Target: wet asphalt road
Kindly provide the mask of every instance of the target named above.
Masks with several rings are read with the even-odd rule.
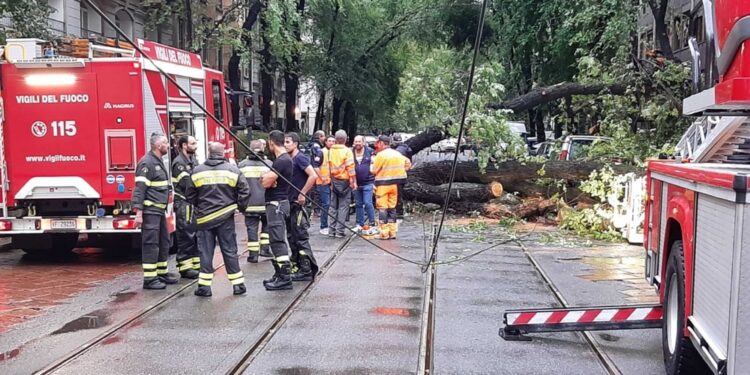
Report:
[[[351,243],[249,365],[245,374],[371,374],[416,372],[419,356],[425,276],[418,267],[388,256],[358,238]],[[463,262],[438,267],[434,358],[435,374],[603,374],[607,373],[577,334],[569,333],[536,335],[532,342],[504,342],[498,335],[504,309],[554,306],[552,295],[518,247],[508,243]],[[249,265],[241,258],[248,288],[247,296],[233,297],[223,270],[217,272],[211,300],[192,296],[193,286],[59,370],[63,374],[147,374],[221,374],[231,368],[302,288],[276,293],[266,292],[260,282],[273,271],[268,261]],[[62,273],[55,282],[61,286],[74,277],[72,271],[95,268],[102,264],[112,268],[107,274],[57,298],[57,302],[0,331],[0,374],[29,374],[162,298],[161,292],[141,292],[139,263],[131,257],[103,258]],[[637,261],[641,249],[624,245],[580,246],[543,242],[531,235],[526,244],[571,304],[589,305],[607,303],[646,302],[650,297]],[[659,330],[601,333],[594,335],[624,374],[662,374]],[[450,260],[485,247],[495,236],[486,235],[478,243],[476,234],[447,231],[438,251],[440,260]],[[402,225],[399,240],[378,243],[405,257],[419,262],[424,256],[422,223]],[[35,272],[58,268],[54,262],[30,263],[16,251],[0,253],[0,271],[16,270],[33,265]],[[321,265],[342,241],[315,234],[310,235]],[[0,303],[11,308],[24,300],[6,293]],[[244,248],[244,234],[237,239]]]

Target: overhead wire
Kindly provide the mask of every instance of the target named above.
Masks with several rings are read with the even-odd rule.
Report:
[[[435,260],[437,248],[445,220],[450,201],[452,188],[455,177],[458,161],[459,152],[462,139],[464,135],[466,118],[470,100],[478,57],[481,43],[488,0],[483,0],[473,48],[473,55],[464,103],[462,111],[461,120],[455,149],[449,177],[447,190],[442,210],[441,218],[434,238],[430,257],[427,263],[430,264]],[[423,272],[427,271],[423,269]]]

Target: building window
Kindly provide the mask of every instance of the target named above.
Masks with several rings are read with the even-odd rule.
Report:
[[[212,94],[214,109],[214,115],[219,121],[223,121],[223,112],[222,93],[220,81],[216,80],[212,80]]]
[[[123,9],[119,9],[115,14],[115,23],[118,28],[126,35],[131,38],[134,38],[133,31],[133,19],[131,15]]]
[[[89,15],[88,6],[83,2],[81,2],[80,6],[80,10],[81,30],[82,28],[81,35],[83,38],[88,37],[88,33],[90,28],[89,25]]]
[[[178,48],[185,50],[186,38],[186,23],[184,19],[180,17],[178,20]]]

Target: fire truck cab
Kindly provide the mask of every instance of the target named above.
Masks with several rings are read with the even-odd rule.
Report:
[[[56,53],[53,44],[34,39],[9,39],[3,48],[4,56],[0,68],[0,237],[11,237],[11,246],[32,252],[52,249],[59,251],[73,249],[82,233],[93,242],[100,241],[107,245],[138,245],[140,230],[136,228],[130,202],[137,162],[149,149],[149,138],[152,133],[165,134],[175,142],[183,134],[193,135],[200,141],[197,156],[200,163],[204,160],[208,141],[225,143],[228,158],[233,158],[233,143],[220,125],[207,116],[172,83],[157,70],[157,65],[228,128],[229,121],[225,83],[221,72],[205,68],[198,55],[146,40],[137,40],[138,45],[153,63],[130,48],[83,40],[69,56]],[[170,170],[170,155],[166,155],[164,164]]]

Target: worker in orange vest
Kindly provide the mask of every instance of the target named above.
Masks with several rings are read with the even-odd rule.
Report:
[[[345,130],[338,130],[335,134],[335,138],[336,144],[331,147],[327,154],[328,159],[323,162],[328,165],[331,179],[331,202],[329,213],[332,219],[329,226],[329,231],[328,235],[332,237],[345,237],[345,227],[344,223],[347,217],[351,199],[352,191],[357,189],[354,157],[351,149],[347,148],[345,144],[348,138]]]
[[[324,235],[329,235],[329,224],[328,211],[330,206],[331,196],[331,180],[328,159],[328,154],[331,146],[335,143],[333,137],[326,137],[323,133],[323,146],[314,150],[312,165],[318,177],[316,181],[316,189],[319,198],[322,211],[320,219],[320,233]]]
[[[407,172],[411,167],[411,163],[408,158],[390,147],[391,142],[391,138],[385,135],[381,135],[375,145],[377,152],[378,152],[372,162],[371,171],[375,178],[375,188],[376,204],[379,214],[379,227],[381,239],[395,239],[397,236],[398,228],[396,207],[398,199],[398,184],[402,184],[406,182]]]

